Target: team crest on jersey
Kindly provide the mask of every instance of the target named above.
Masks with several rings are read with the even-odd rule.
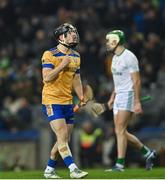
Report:
[[[53,111],[52,105],[46,105],[46,109],[47,113],[48,116],[52,116],[54,114]]]

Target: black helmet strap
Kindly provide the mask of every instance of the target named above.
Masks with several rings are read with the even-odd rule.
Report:
[[[75,48],[76,47],[78,43],[68,43],[70,44],[66,43],[66,39],[65,41],[67,33],[67,32],[63,34],[63,37],[64,41],[58,40],[60,44],[61,44],[68,48]]]

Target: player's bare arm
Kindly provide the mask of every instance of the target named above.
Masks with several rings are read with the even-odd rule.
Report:
[[[134,100],[135,104],[134,102],[134,109],[136,114],[138,114],[142,113],[142,108],[140,100],[141,88],[141,83],[140,76],[139,72],[133,72],[135,73],[131,73],[131,77],[133,82],[134,94],[134,98],[135,96]]]
[[[43,80],[46,82],[48,82],[54,80],[56,77],[57,79],[58,74],[70,63],[70,59],[67,55],[62,61],[59,66],[58,66],[54,69],[47,68],[43,68],[42,72],[43,76]]]
[[[75,91],[78,97],[82,102],[83,99],[83,89],[82,85],[81,78],[80,74],[75,74],[73,82],[73,88]]]
[[[115,97],[115,90],[113,90],[109,100],[108,102],[108,106],[110,110],[112,109]]]

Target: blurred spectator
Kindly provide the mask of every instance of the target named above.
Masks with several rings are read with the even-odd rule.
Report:
[[[100,162],[101,164],[102,158],[102,130],[99,128],[95,128],[91,121],[85,121],[82,126],[82,128],[80,131],[80,155],[81,165],[84,167],[93,167],[94,163],[95,165],[97,164],[98,166]]]

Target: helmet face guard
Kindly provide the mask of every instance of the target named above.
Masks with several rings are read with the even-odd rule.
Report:
[[[111,31],[106,35],[106,39],[110,41],[110,43],[114,41],[116,41],[116,45],[117,44],[113,49],[109,50],[110,51],[113,53],[115,52],[116,48],[120,45],[124,45],[125,41],[125,35],[123,31],[119,30],[113,30],[115,31]]]
[[[119,40],[119,45],[123,45],[124,44],[126,40],[124,39],[126,39],[125,36],[124,32],[120,30],[112,30],[114,31],[110,31],[106,36],[107,39],[109,35],[110,36],[111,34],[111,36],[113,35],[116,36],[114,35],[118,36]]]
[[[76,27],[75,27],[70,24],[66,23],[62,25],[55,29],[54,34],[56,40],[61,44],[69,48],[73,48],[77,46],[79,43],[79,35],[77,30]],[[67,33],[70,33],[73,32],[76,34],[76,41],[69,43],[66,42]],[[59,40],[59,36],[62,35],[63,35],[63,37],[64,41]]]

